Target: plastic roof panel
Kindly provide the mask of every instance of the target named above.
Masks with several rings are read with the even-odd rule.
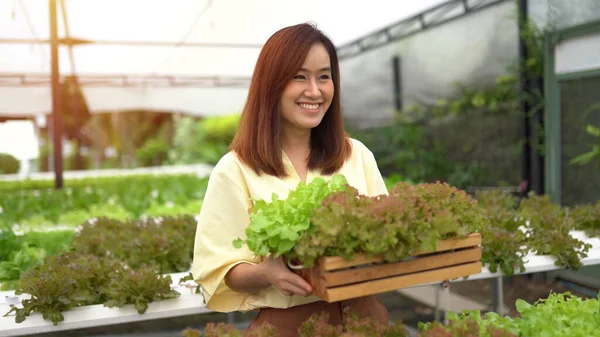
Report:
[[[401,1],[375,0],[367,1],[311,0],[300,1],[282,0],[65,0],[70,37],[99,42],[73,46],[75,70],[79,76],[103,75],[120,76],[174,76],[178,77],[221,76],[250,77],[261,46],[274,32],[286,26],[309,21],[314,22],[330,36],[336,45],[345,44],[364,35],[444,2],[439,0]],[[50,75],[50,51],[47,43],[5,43],[12,39],[39,41],[49,39],[48,0],[2,0],[0,6],[0,76],[7,74]],[[183,88],[146,87],[143,96],[139,88],[105,85],[105,90],[96,85],[93,90],[82,82],[91,111],[110,109],[175,107],[179,110],[191,113],[214,114],[242,106],[245,99],[244,88],[212,89],[200,86]],[[0,113],[39,114],[51,111],[50,86],[28,86],[18,90],[0,80]],[[68,49],[61,46],[59,54],[60,73],[64,76],[72,73]],[[66,35],[59,5],[58,29],[60,38]],[[229,89],[231,96],[226,97],[215,92],[227,93]],[[97,96],[110,92],[110,97]],[[24,98],[32,102],[17,102]],[[214,44],[205,47],[198,44]],[[195,94],[200,98],[191,99]]]
[[[217,115],[235,113],[241,111],[248,91],[244,88],[204,88],[200,91],[196,88],[128,88],[96,88],[92,87],[83,89],[88,103],[100,111],[112,111],[140,109],[182,112],[195,115]]]

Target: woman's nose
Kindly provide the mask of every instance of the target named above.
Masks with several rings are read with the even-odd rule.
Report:
[[[305,91],[305,95],[308,97],[319,97],[321,93],[318,85],[315,80],[309,80]]]

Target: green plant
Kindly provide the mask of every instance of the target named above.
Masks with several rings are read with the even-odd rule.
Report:
[[[519,337],[519,331],[517,326],[510,317],[502,317],[495,313],[488,313],[482,316],[480,312],[476,311],[466,311],[460,314],[452,312],[448,312],[448,325],[445,326],[439,322],[433,322],[425,323],[419,322],[418,326],[419,332],[418,337]]]
[[[155,269],[148,267],[143,267],[137,270],[120,268],[111,273],[106,292],[106,301],[103,306],[110,307],[122,307],[127,304],[133,304],[139,314],[144,314],[148,308],[149,303],[178,297],[181,294],[170,288],[172,281],[171,276],[157,276]]]
[[[463,191],[444,183],[410,185],[406,183],[399,183],[392,188],[389,195],[371,196],[362,195],[352,186],[348,185],[344,175],[333,175],[330,185],[322,179],[315,180],[308,184],[300,183],[296,189],[291,191],[286,199],[281,200],[274,196],[272,202],[258,201],[251,215],[251,222],[246,231],[247,237],[246,242],[240,239],[234,240],[234,246],[239,248],[244,242],[258,257],[271,253],[277,256],[283,255],[288,259],[310,268],[319,256],[341,256],[346,259],[351,259],[358,253],[382,255],[387,261],[396,261],[409,256],[418,250],[436,249],[438,240],[453,237],[463,237],[485,226],[487,219],[474,200]]]
[[[302,324],[298,330],[299,337],[402,337],[409,336],[408,332],[402,322],[398,321],[392,324],[382,324],[377,321],[371,316],[360,316],[354,312],[349,312],[343,316],[343,325],[333,325],[328,323],[329,315],[327,312],[319,312],[312,315],[305,321]]]
[[[373,153],[377,161],[379,169],[384,176],[396,175],[402,177],[404,181],[419,182],[427,181],[444,180],[455,170],[454,165],[447,160],[443,144],[426,136],[426,126],[421,124],[398,121],[389,126],[350,132],[354,137],[364,143]]]
[[[202,119],[196,119],[189,117],[184,117],[177,120],[175,134],[172,148],[169,152],[169,161],[175,164],[183,164],[201,162],[215,164],[228,151],[228,147],[235,134],[239,120],[240,114],[232,114],[228,115],[207,117]]]
[[[536,195],[531,193],[519,203],[515,197],[500,190],[495,189],[487,191],[479,191],[476,196],[490,221],[488,226],[481,228],[482,239],[482,263],[489,264],[490,271],[494,272],[499,268],[508,276],[513,275],[514,270],[524,271],[524,257],[530,251],[540,255],[550,255],[556,258],[555,265],[570,269],[578,269],[582,266],[581,259],[586,257],[591,245],[584,242],[572,236],[570,232],[578,227],[592,233],[595,225],[599,221],[597,211],[592,205],[577,207],[573,210],[552,202],[549,195]]]
[[[529,251],[525,229],[526,224],[526,220],[518,214],[518,199],[510,194],[497,189],[492,190],[480,191],[475,194],[475,198],[477,199],[480,206],[484,209],[489,221],[487,225],[480,228],[480,232],[482,236],[482,263],[488,265],[490,272],[497,272],[499,268],[506,275],[513,275],[515,270],[525,272],[525,263],[524,258]]]
[[[595,162],[597,168],[600,168],[600,127],[596,127],[592,125],[587,125],[586,130],[587,133],[596,138],[597,144],[591,144],[591,150],[574,158],[569,162],[572,164],[576,164],[583,165],[587,164],[591,162]]]
[[[545,32],[538,28],[533,21],[518,20],[522,28],[521,35],[528,49],[528,58],[522,62],[516,59],[507,66],[505,74],[498,76],[494,84],[471,86],[458,82],[452,84],[454,93],[448,97],[441,98],[432,104],[420,103],[407,106],[395,114],[395,121],[388,126],[354,132],[355,136],[366,144],[374,153],[383,174],[388,175],[396,173],[408,180],[418,182],[444,181],[461,188],[479,185],[490,186],[505,182],[515,185],[520,181],[518,170],[512,169],[518,164],[518,153],[522,150],[524,142],[529,142],[542,156],[544,152],[543,124],[533,125],[537,130],[538,138],[525,140],[513,131],[521,124],[520,102],[524,100],[529,108],[523,113],[530,117],[542,112],[545,100],[542,93],[537,86],[543,73]],[[520,69],[524,70],[526,81],[534,87],[528,92],[522,91],[520,85]]]
[[[12,254],[20,249],[21,243],[19,239],[11,228],[4,228],[0,227],[0,261],[4,261],[9,260]]]
[[[58,230],[54,231],[45,231],[41,232],[37,231],[29,231],[24,233],[21,237],[21,242],[26,245],[33,247],[42,249],[47,252],[48,255],[55,255],[63,251],[69,250],[75,234],[75,230]]]
[[[522,336],[546,336],[551,337],[574,336],[599,337],[600,333],[598,329],[600,325],[600,317],[598,314],[600,304],[596,298],[588,299],[583,299],[567,292],[562,294],[552,293],[546,298],[539,300],[532,304],[530,304],[520,299],[516,301],[516,307],[521,317],[514,319]]]
[[[21,275],[37,265],[41,264],[46,256],[58,254],[60,251],[67,250],[74,234],[74,231],[36,232],[27,232],[20,236],[16,236],[11,229],[0,230],[0,274],[1,290],[11,290],[16,288],[16,284]]]
[[[520,298],[516,302],[516,307],[519,314],[516,318],[503,317],[495,313],[487,313],[483,315],[478,311],[465,311],[459,314],[449,311],[448,316],[449,325],[445,326],[438,322],[424,323],[419,323],[419,337],[463,337],[467,336],[480,337],[509,337],[532,336],[560,337],[567,336],[596,337],[600,336],[598,328],[600,321],[598,314],[599,303],[596,298],[584,299],[566,292],[561,294],[551,293],[546,299],[540,299],[531,305]]]
[[[577,205],[569,210],[570,214],[573,218],[576,225],[578,229],[585,231],[588,236],[593,237],[600,237],[600,200],[594,204]]]
[[[42,264],[46,256],[46,251],[41,248],[31,247],[27,245],[23,245],[19,251],[13,252],[10,259],[6,261],[0,261],[0,284],[1,282],[0,290],[4,291],[7,290],[12,290],[16,288],[18,280],[20,279],[21,275],[38,265]]]
[[[15,174],[19,172],[20,166],[20,162],[13,156],[9,154],[1,153],[0,154],[0,174]]]
[[[151,138],[146,141],[141,147],[136,150],[136,158],[139,166],[158,166],[163,164],[167,158],[168,155],[169,145],[164,139],[160,138]]]
[[[315,229],[304,232],[293,247],[299,261],[308,267],[312,266],[318,256],[340,256],[348,260],[353,259],[356,253],[365,253],[369,255],[382,255],[385,260],[391,262],[400,260],[412,255],[418,250],[435,250],[438,240],[453,237],[463,237],[477,229],[487,220],[476,206],[474,202],[466,193],[446,184],[438,183],[413,185],[400,182],[390,190],[389,196],[384,195],[373,197],[358,194],[357,190],[349,186],[345,191],[333,192],[324,199],[320,206],[313,210],[311,220]]]
[[[62,224],[63,219],[78,212],[79,216],[83,213],[83,221],[93,216],[94,211],[99,208],[112,206],[111,212],[116,213],[125,212],[128,218],[139,219],[156,204],[163,205],[170,203],[183,206],[191,202],[201,200],[204,196],[208,182],[208,177],[199,177],[193,174],[178,174],[174,175],[139,175],[66,180],[64,188],[57,190],[52,188],[51,181],[36,181],[0,182],[0,206],[2,210],[1,224],[10,226],[35,218],[37,222],[58,224]]]
[[[586,244],[570,235],[570,231],[576,228],[574,218],[569,216],[568,212],[558,204],[552,202],[549,195],[536,195],[532,193],[522,201],[520,209],[523,217],[529,220],[528,234],[529,238],[528,243],[532,250],[541,255],[552,255],[557,259],[555,264],[570,269],[579,269],[582,265],[581,258],[587,257],[587,252],[592,248],[591,244]]]
[[[282,255],[289,255],[300,236],[305,232],[311,232],[311,221],[312,210],[319,205],[326,196],[333,191],[343,190],[348,182],[342,174],[335,174],[329,182],[322,178],[316,178],[309,183],[300,182],[294,190],[289,193],[286,199],[279,199],[279,195],[273,194],[272,201],[256,200],[250,217],[251,221],[246,230],[246,239],[237,238],[232,244],[239,249],[244,243],[258,256],[265,256],[272,253],[276,258]]]
[[[183,216],[179,217],[160,217],[134,221],[119,221],[104,217],[90,220],[82,225],[72,244],[72,250],[85,254],[92,254],[96,256],[114,256],[131,268],[135,269],[147,266],[153,267],[160,273],[182,272],[188,270],[192,261],[193,243],[189,238],[194,236],[196,225],[195,219],[191,216]]]
[[[51,321],[55,325],[64,320],[63,312],[79,306],[103,303],[106,299],[105,288],[110,279],[110,272],[120,268],[120,264],[114,260],[109,260],[89,255],[80,255],[73,252],[69,252],[56,256],[48,257],[43,264],[27,272],[19,279],[15,295],[28,294],[32,297],[22,301],[23,308],[13,307],[6,315],[14,311],[16,315],[15,322],[22,323],[31,312],[38,312],[42,314],[44,319]]]
[[[217,324],[209,323],[206,327],[204,337],[240,337],[242,336],[241,332],[231,325],[230,324],[218,323]]]
[[[120,261],[109,256],[98,257],[93,255],[70,251],[54,256],[47,257],[43,263],[24,273],[17,283],[16,295],[29,294],[30,298],[22,300],[22,308],[14,307],[4,315],[16,312],[15,322],[21,323],[33,312],[41,313],[44,319],[50,321],[55,325],[64,320],[63,312],[78,307],[99,304],[103,304],[108,307],[120,307],[126,304],[132,304],[140,314],[144,313],[151,302],[178,297],[179,293],[170,289],[171,281],[170,276],[164,277],[156,274],[154,269],[150,267],[143,267],[137,270],[125,267]]]
[[[329,314],[326,312],[317,312],[302,323],[298,330],[298,337],[405,337],[409,336],[408,332],[403,324],[399,321],[392,324],[381,324],[371,317],[361,317],[355,313],[351,312],[345,315],[343,324],[339,325],[333,325],[328,323]],[[210,322],[205,327],[204,337],[241,337],[242,333],[231,324]],[[248,337],[280,337],[278,329],[273,325],[269,323],[265,323],[262,325],[246,331]],[[201,332],[195,329],[188,328],[182,331],[181,335],[185,337],[198,337],[202,336]]]

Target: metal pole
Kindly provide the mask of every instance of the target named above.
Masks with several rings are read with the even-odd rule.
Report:
[[[401,112],[403,107],[402,104],[402,91],[401,60],[399,56],[394,56],[392,60],[393,77],[394,81],[393,80],[394,92],[394,105],[396,113]]]
[[[531,106],[528,101],[529,85],[528,75],[525,69],[525,63],[528,58],[528,50],[523,35],[523,28],[526,23],[528,10],[527,5],[528,0],[518,0],[518,7],[519,11],[518,16],[519,52],[519,66],[520,88],[519,110],[522,118],[521,131],[522,150],[521,157],[521,197],[524,197],[531,189],[532,184],[531,163],[532,139],[530,134],[531,126],[531,120],[529,116]]]
[[[54,142],[53,151],[55,179],[55,187],[59,190],[63,185],[63,160],[62,155],[63,149],[62,145],[63,125],[63,121],[60,100],[59,64],[58,59],[57,14],[57,0],[49,0],[50,41],[51,61],[51,79],[52,101],[53,131],[53,138]]]
[[[441,321],[440,315],[441,317],[440,306],[440,294],[441,290],[439,286],[435,288],[435,306],[434,317],[434,321],[439,322]]]
[[[492,279],[493,305],[493,311],[500,315],[504,315],[504,300],[503,283],[503,279],[502,275]]]

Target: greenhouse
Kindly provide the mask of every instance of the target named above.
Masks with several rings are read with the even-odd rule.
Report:
[[[600,2],[596,0],[473,0],[368,1],[184,0],[13,0],[0,3],[0,336],[289,336],[277,317],[302,316],[297,336],[412,336],[416,337],[469,336],[600,336],[600,97]],[[262,176],[245,169],[249,162],[232,158],[230,148],[265,161],[268,147],[251,148],[265,137],[285,136],[286,128],[311,119],[286,115],[286,94],[303,85],[301,81],[283,86],[269,127],[257,123],[252,137],[244,139],[252,117],[242,118],[258,100],[251,83],[260,89],[261,52],[288,55],[284,62],[267,64],[274,69],[296,62],[292,51],[269,48],[270,37],[285,27],[307,22],[315,24],[333,43],[340,67],[324,67],[341,93],[326,113],[339,110],[346,133],[352,138],[352,154],[334,171],[319,176],[309,160],[304,174],[282,140],[283,170],[292,167],[292,177]],[[279,259],[288,274],[312,287],[308,298],[283,288],[281,281],[263,272]],[[312,127],[310,159],[317,145],[333,156],[344,152],[330,131],[319,144],[315,137],[324,128]],[[261,291],[244,290],[239,263],[260,273]],[[341,314],[341,326],[332,316],[295,314],[316,303]],[[372,297],[385,312],[385,324],[367,304]],[[319,53],[310,49],[299,72],[309,74],[306,64]],[[296,103],[292,111],[315,115],[305,103]],[[236,217],[241,206],[249,222],[242,228]],[[328,100],[327,84],[320,84],[319,97]],[[360,317],[362,310],[376,316]]]

